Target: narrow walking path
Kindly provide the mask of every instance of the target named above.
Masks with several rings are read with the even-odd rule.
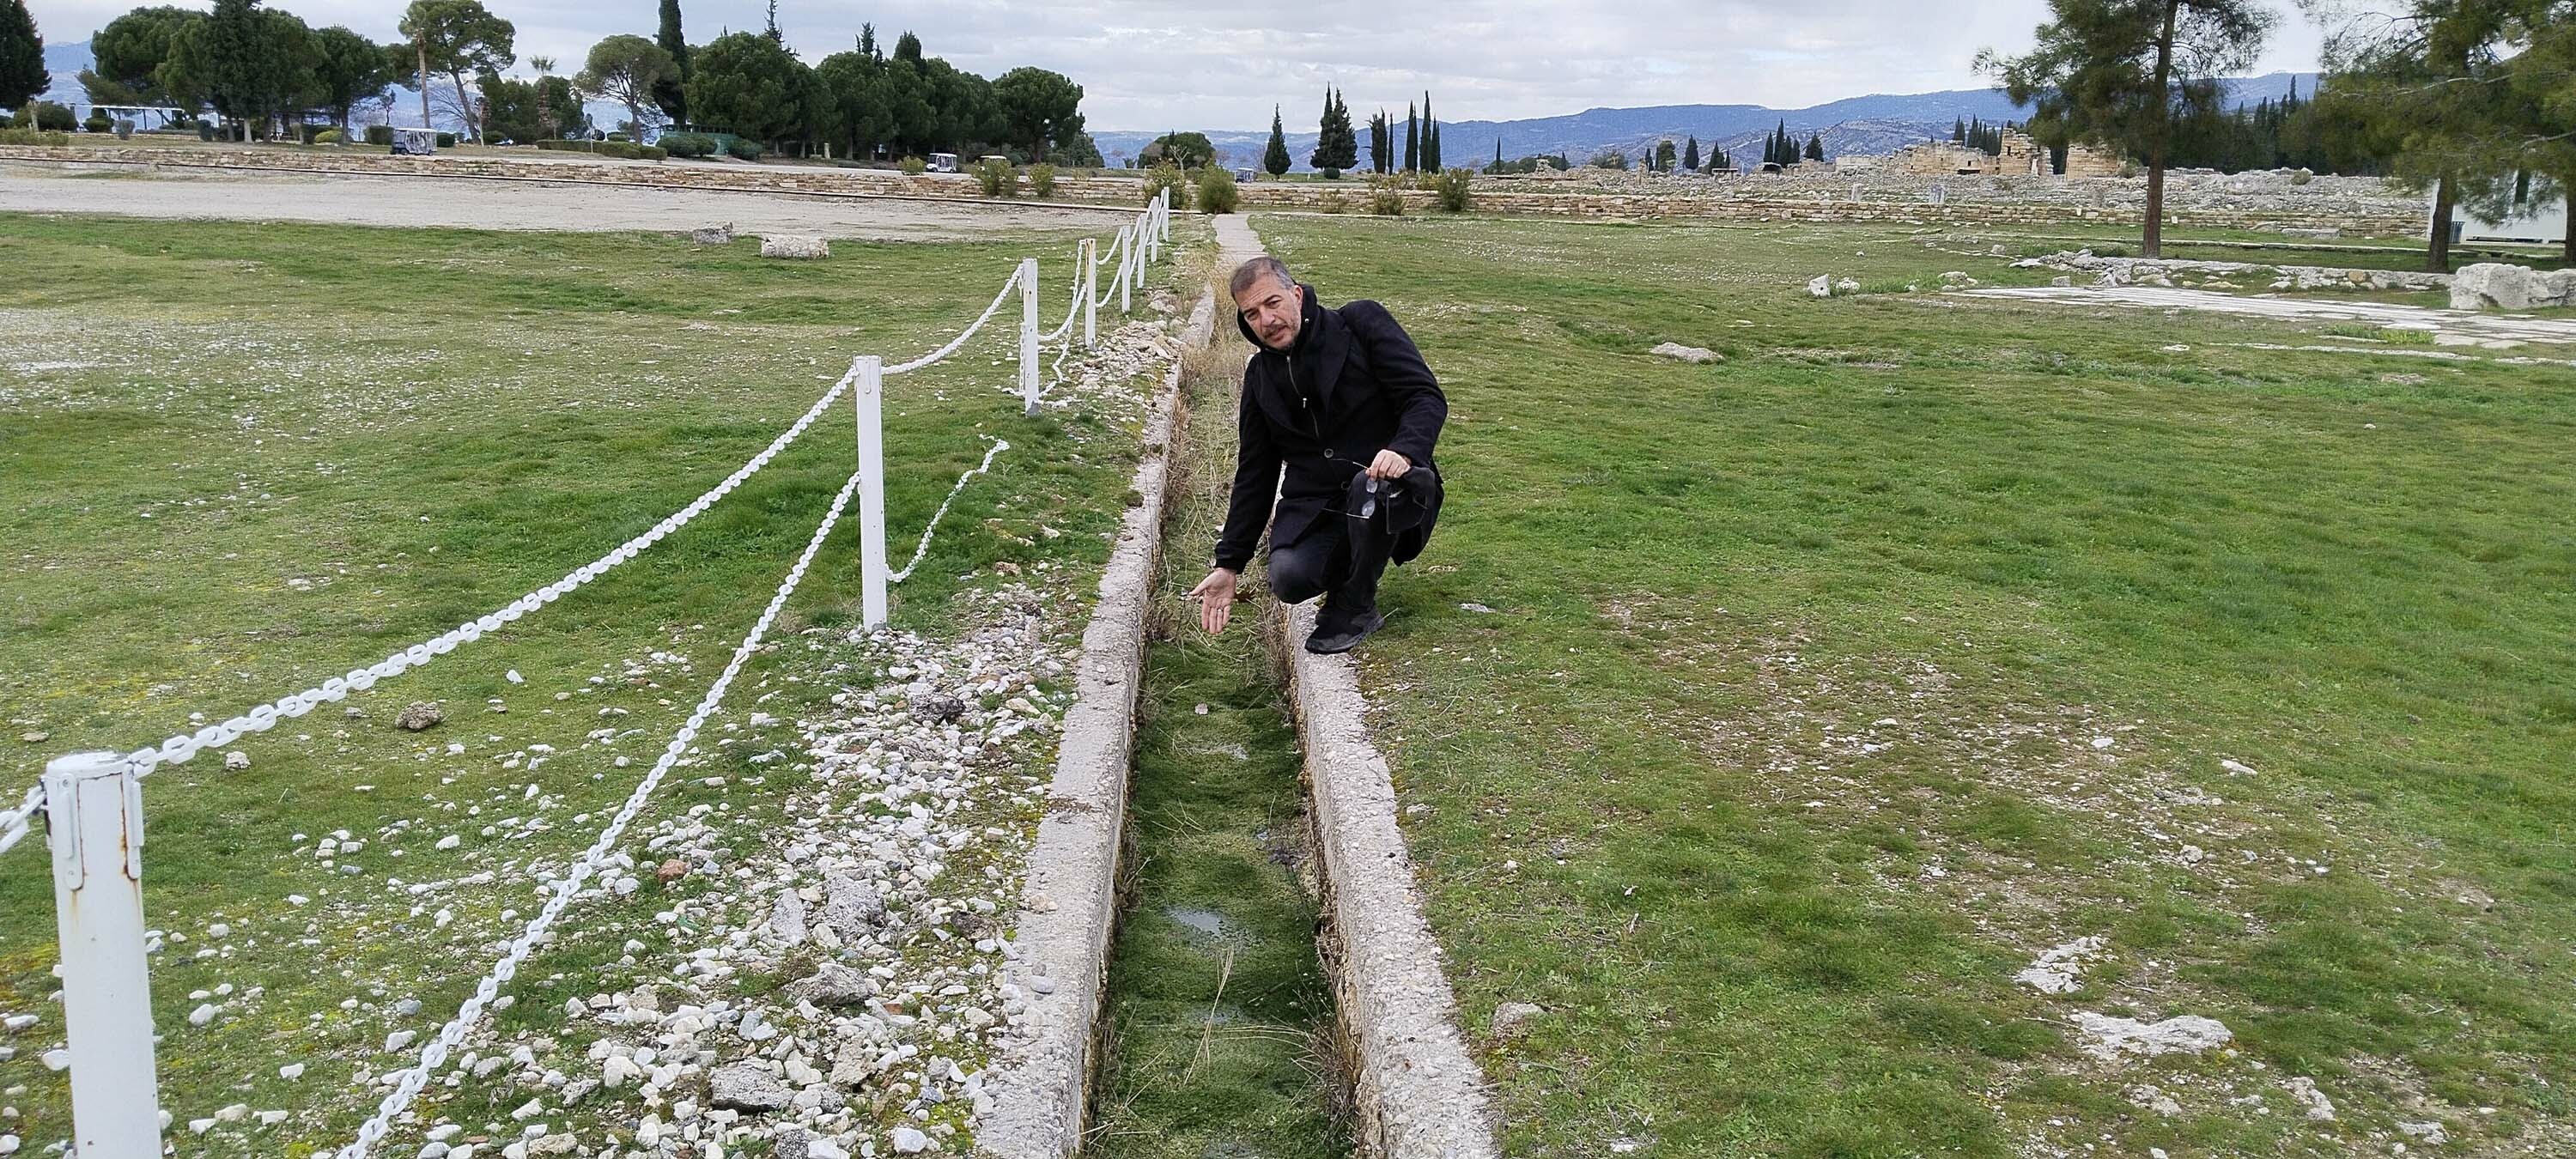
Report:
[[[2133,285],[2116,287],[2036,287],[1979,289],[1954,292],[1954,296],[2052,302],[2076,305],[2118,305],[2163,309],[2190,309],[2247,316],[2306,321],[2358,321],[2389,327],[2429,330],[2439,336],[2456,335],[2469,345],[2487,345],[2497,342],[2576,343],[2576,318],[2542,318],[2529,315],[2497,314],[2377,302],[2243,296],[2211,291]]]

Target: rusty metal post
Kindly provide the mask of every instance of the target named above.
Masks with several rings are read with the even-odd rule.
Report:
[[[51,760],[42,778],[55,886],[74,1129],[74,1151],[85,1159],[156,1159],[162,1153],[140,877],[143,825],[139,777],[121,753],[87,751]]]

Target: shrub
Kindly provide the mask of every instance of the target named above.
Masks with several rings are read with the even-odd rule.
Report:
[[[1162,190],[1169,189],[1172,194],[1172,204],[1176,209],[1186,204],[1188,190],[1183,172],[1178,166],[1163,162],[1148,169],[1143,188],[1143,202],[1151,204]]]
[[[315,134],[313,142],[317,144],[336,145],[342,144],[345,139],[344,134],[336,129],[325,129]]]
[[[1333,191],[1323,196],[1319,203],[1320,212],[1330,214],[1342,214],[1347,212],[1349,208],[1348,200],[1341,192]]]
[[[1371,178],[1369,183],[1370,191],[1368,200],[1369,212],[1381,216],[1400,216],[1404,209],[1403,187],[1404,181],[1400,175],[1389,174]]]
[[[1212,165],[1201,170],[1196,188],[1195,207],[1202,213],[1215,214],[1232,213],[1239,203],[1239,189],[1231,171]]]
[[[1043,198],[1051,197],[1054,193],[1057,177],[1057,168],[1052,164],[1042,163],[1030,167],[1027,175],[1032,196]]]
[[[925,160],[916,156],[905,156],[899,161],[898,168],[904,174],[910,176],[918,176],[924,174],[927,170],[927,164]]]
[[[989,158],[976,164],[973,170],[980,189],[988,197],[1016,197],[1019,192],[1019,175],[1016,169],[1003,161]]]
[[[199,141],[204,142],[212,142],[215,138],[215,126],[209,122],[202,120],[197,120],[194,125]]]
[[[112,129],[113,119],[102,110],[94,109],[92,113],[80,123],[84,132],[96,134],[106,134]]]
[[[658,144],[668,155],[686,158],[693,158],[710,156],[719,150],[719,142],[711,136],[693,133],[665,133],[660,138]]]
[[[365,144],[375,146],[390,146],[392,142],[392,128],[388,125],[379,124],[367,126],[364,133]]]
[[[435,147],[443,149],[456,147],[458,139],[455,133],[441,132],[436,135],[435,142]]]
[[[12,128],[28,128],[52,132],[71,132],[75,126],[73,114],[68,107],[50,102],[37,101],[20,108],[10,122]]]
[[[2290,178],[2290,184],[2297,186],[2303,186],[2311,182],[2314,175],[2312,171],[2303,167],[2293,172]]]
[[[136,129],[135,123],[129,119],[119,119],[114,122],[113,131],[120,140],[130,140]]]
[[[658,145],[641,146],[640,152],[641,158],[648,161],[660,161],[666,159],[668,155],[668,150]]]
[[[726,145],[726,152],[736,159],[748,162],[758,161],[765,153],[760,144],[746,138],[736,138]]]
[[[1465,212],[1472,205],[1471,184],[1471,171],[1465,168],[1448,168],[1432,182],[1438,205],[1444,212],[1455,213]]]
[[[67,134],[28,128],[0,128],[0,145],[61,147],[70,145],[70,139]]]

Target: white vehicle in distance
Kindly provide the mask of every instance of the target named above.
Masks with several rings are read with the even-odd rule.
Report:
[[[931,172],[954,173],[959,171],[957,154],[945,152],[932,152],[927,159],[927,170]]]

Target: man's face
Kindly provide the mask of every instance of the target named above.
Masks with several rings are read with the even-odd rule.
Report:
[[[1301,322],[1302,290],[1275,277],[1264,277],[1257,280],[1235,299],[1244,320],[1263,345],[1274,350],[1287,350],[1295,342]]]

